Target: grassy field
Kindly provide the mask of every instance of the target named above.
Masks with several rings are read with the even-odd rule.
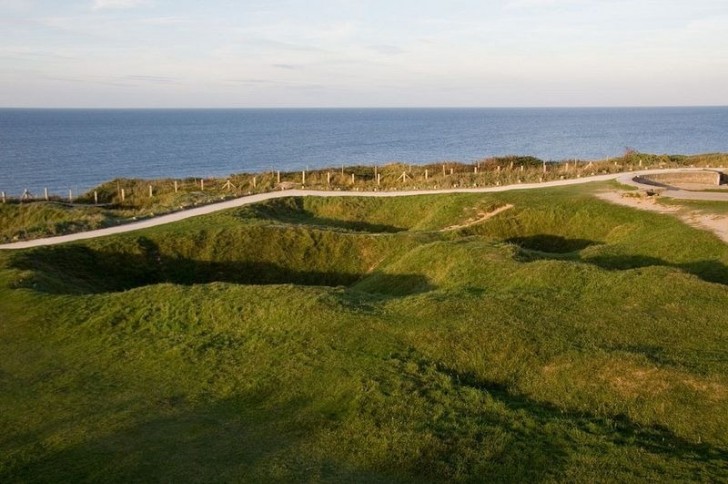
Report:
[[[591,196],[607,183],[539,191],[395,198],[280,199],[140,232],[75,244],[0,254],[0,482],[86,481],[345,481],[368,482],[506,481],[577,482],[632,481],[728,481],[728,247],[711,234],[691,228],[672,217],[610,205]],[[487,220],[455,230],[441,229],[469,223],[507,204],[514,206]]]

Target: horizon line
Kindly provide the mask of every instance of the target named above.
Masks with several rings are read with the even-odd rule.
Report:
[[[576,106],[564,105],[542,106],[304,106],[250,106],[246,107],[236,106],[227,107],[211,106],[178,106],[174,107],[126,106],[122,107],[116,106],[96,106],[92,107],[84,106],[0,106],[0,110],[232,110],[354,110],[413,110],[460,109],[464,110],[471,109],[490,109],[494,110],[503,109],[647,109],[670,108],[728,108],[728,104],[702,104],[686,105],[602,105]]]

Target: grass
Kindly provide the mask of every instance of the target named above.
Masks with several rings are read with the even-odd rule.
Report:
[[[684,207],[692,211],[697,211],[702,213],[724,215],[728,213],[728,204],[720,201],[706,201],[696,200],[674,199],[667,197],[661,197],[657,199],[660,204]]]
[[[671,217],[610,205],[591,196],[600,185],[522,192],[374,199],[280,199],[132,234],[74,244],[0,254],[0,481],[355,481],[359,482],[466,481],[719,481],[728,479],[728,390],[725,313],[728,296],[728,247],[710,234],[692,228]],[[508,203],[512,208],[484,222],[453,231],[440,231]]]
[[[728,165],[728,154],[720,153],[685,156],[646,154],[628,150],[623,156],[599,161],[577,161],[547,162],[531,156],[509,156],[484,159],[471,164],[445,162],[419,166],[399,163],[382,166],[355,166],[299,172],[239,173],[226,178],[194,179],[117,179],[106,182],[75,199],[73,204],[64,203],[64,199],[52,196],[50,202],[42,200],[14,200],[0,204],[0,243],[71,233],[117,224],[247,195],[291,188],[305,188],[317,190],[362,191],[393,191],[397,190],[467,188],[541,182],[650,168],[715,167]]]
[[[0,242],[7,242],[24,239],[29,239],[94,229],[112,225],[117,222],[117,216],[109,211],[96,207],[69,207],[65,205],[53,202],[46,203],[16,203],[0,204]]]

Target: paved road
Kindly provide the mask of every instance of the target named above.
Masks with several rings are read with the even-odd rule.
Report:
[[[657,173],[664,173],[684,171],[700,171],[700,167],[692,169],[675,169],[647,170],[624,173],[600,175],[547,182],[479,188],[462,188],[439,190],[379,191],[366,192],[350,191],[287,190],[257,194],[155,217],[141,221],[128,223],[113,227],[65,235],[11,243],[0,245],[0,249],[19,249],[60,244],[124,233],[176,222],[189,218],[277,198],[305,196],[336,197],[389,197],[463,193],[488,193],[565,186],[618,179],[622,183],[635,186],[642,189],[652,189],[656,187],[640,184],[634,181],[635,177]],[[728,193],[701,193],[710,197],[701,199],[728,201]],[[676,191],[667,190],[662,195],[685,198],[682,190]],[[688,196],[702,194],[697,192],[685,192]]]
[[[636,173],[631,173],[623,174],[616,179],[624,185],[630,185],[642,190],[649,190],[659,192],[661,196],[684,200],[717,201],[728,201],[728,192],[721,192],[691,191],[677,188],[657,183],[653,184],[645,184],[635,179],[642,175],[651,174],[648,172],[640,172]],[[660,173],[668,172],[668,170],[664,170]]]

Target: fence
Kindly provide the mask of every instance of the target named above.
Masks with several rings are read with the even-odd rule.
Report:
[[[155,180],[121,179],[105,183],[91,191],[79,194],[70,189],[65,194],[50,193],[46,187],[40,196],[27,189],[15,192],[15,197],[10,192],[0,191],[0,200],[3,204],[43,201],[80,205],[127,207],[152,206],[156,204],[185,206],[215,199],[241,196],[275,190],[298,188],[365,191],[370,190],[431,189],[494,186],[545,181],[627,171],[656,166],[667,167],[685,166],[678,163],[666,163],[662,161],[623,158],[588,162],[572,160],[557,162],[545,162],[529,157],[501,157],[468,164],[451,162],[423,165],[396,163],[380,166],[354,166],[332,169],[289,171],[271,171],[263,173],[234,175],[224,178],[184,178]]]

